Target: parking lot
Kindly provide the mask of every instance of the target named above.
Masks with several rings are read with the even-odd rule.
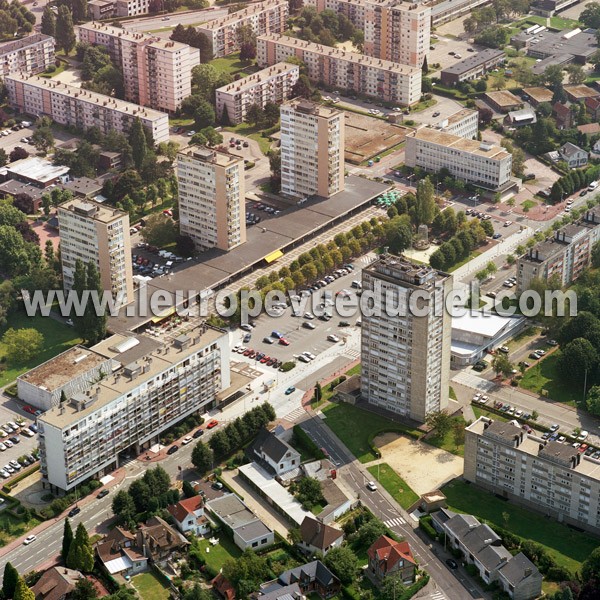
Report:
[[[9,401],[0,405],[0,477],[5,480],[15,475],[21,470],[21,466],[17,469],[13,469],[13,473],[7,472],[8,477],[5,477],[3,473],[5,467],[12,461],[17,461],[20,457],[29,455],[38,447],[37,434],[30,437],[22,432],[28,430],[30,425],[35,421],[34,415],[29,414],[21,410],[17,413],[12,411],[9,407],[13,402]],[[16,431],[9,432],[5,427],[10,422],[23,426]],[[15,437],[19,440],[17,444],[9,440]]]

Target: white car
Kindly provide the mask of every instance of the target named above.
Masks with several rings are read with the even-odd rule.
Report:
[[[585,430],[582,430],[577,438],[578,441],[585,441],[587,438],[589,434],[589,432]]]
[[[487,403],[489,399],[490,398],[486,395],[482,395],[480,399],[479,398],[479,403],[482,404],[482,405]]]
[[[26,538],[25,539],[23,542],[24,545],[28,545],[35,541],[37,539],[35,535],[31,535]]]
[[[366,484],[367,489],[371,491],[375,491],[378,489],[376,484],[372,481],[371,481]]]
[[[7,448],[10,448],[14,446],[13,442],[6,440],[4,443]]]
[[[303,317],[304,318],[310,320],[314,319],[314,315],[312,313],[308,312],[306,312]]]
[[[333,342],[339,342],[340,338],[337,336],[333,334],[331,334],[327,336],[327,340]]]
[[[0,472],[0,477],[3,477],[1,478],[6,479],[10,477],[10,474],[6,471],[3,469],[1,469]]]
[[[301,354],[305,356],[310,360],[314,360],[316,357],[315,355],[310,352],[306,351]]]
[[[185,445],[186,445],[192,442],[193,440],[193,438],[191,436],[187,436],[182,440],[182,444]]]
[[[481,394],[479,393],[475,393],[472,399],[474,402],[478,402],[481,397]]]

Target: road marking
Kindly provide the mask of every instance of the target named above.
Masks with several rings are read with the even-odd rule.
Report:
[[[401,516],[396,518],[387,520],[383,523],[388,527],[393,527],[403,525],[407,524],[406,523],[405,518],[404,520]]]
[[[433,600],[446,600],[446,596],[441,592],[439,591],[434,592],[430,593],[429,598]]]
[[[299,408],[289,413],[283,417],[283,420],[293,423],[299,418],[306,415],[306,410],[302,407]]]

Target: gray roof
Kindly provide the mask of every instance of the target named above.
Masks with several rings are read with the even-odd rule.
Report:
[[[443,73],[450,73],[458,75],[461,75],[489,62],[496,60],[498,61],[506,56],[502,50],[488,48],[468,57],[449,67],[443,69]]]
[[[35,44],[42,43],[47,40],[54,41],[52,37],[48,35],[40,33],[37,33],[18,40],[8,42],[5,44],[0,45],[0,56],[28,47]]]
[[[263,522],[257,518],[254,521],[237,527],[233,530],[239,537],[247,543],[262,537],[267,536],[273,533]]]
[[[286,586],[276,588],[269,592],[259,595],[259,600],[296,600],[302,596],[301,591],[297,583],[293,583],[293,584]]]
[[[283,459],[288,452],[299,454],[291,446],[276,436],[271,432],[265,429],[259,433],[255,442],[252,447],[254,452],[260,455],[261,452],[268,456],[272,461],[277,463]]]
[[[252,523],[257,519],[256,515],[234,494],[227,494],[223,496],[210,501],[206,504],[207,508],[217,515],[224,522],[233,529]]]
[[[503,546],[496,546],[488,545],[475,555],[477,559],[485,568],[487,570],[491,572],[499,568],[505,562],[506,562],[512,558],[512,554]]]
[[[446,522],[445,526],[458,538],[462,540],[463,536],[471,529],[480,525],[480,522],[474,516],[465,514],[457,514]]]
[[[500,576],[508,582],[516,587],[525,579],[529,578],[529,577],[541,579],[541,575],[535,565],[521,552],[513,557],[499,570]]]
[[[560,149],[560,153],[568,157],[575,155],[576,153],[583,152],[587,154],[584,150],[575,145],[570,142],[563,144]]]
[[[309,582],[316,581],[323,586],[329,586],[335,583],[337,579],[329,569],[318,559],[313,562],[291,569],[280,574],[279,579],[280,583],[287,585],[297,582]]]
[[[534,123],[537,121],[536,114],[534,110],[530,108],[526,108],[516,111],[510,111],[508,114],[509,118],[514,121],[521,121],[530,120]]]
[[[487,524],[481,524],[467,531],[460,537],[461,541],[471,554],[478,555],[482,550],[491,545],[501,546],[501,539]]]

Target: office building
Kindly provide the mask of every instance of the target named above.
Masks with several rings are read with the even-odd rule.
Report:
[[[245,188],[244,163],[242,159],[225,153],[206,148],[190,147],[179,153],[177,164],[177,175],[179,183],[179,209],[181,234],[191,237],[199,249],[203,250],[214,248],[222,250],[230,250],[246,241],[245,216]]]
[[[256,36],[272,33],[281,33],[286,29],[289,16],[289,8],[287,0],[268,0],[254,4],[250,4],[245,8],[218,19],[206,22],[197,27],[197,30],[207,36],[212,45],[214,57],[222,57],[238,51],[240,48],[239,44],[238,29],[243,26],[250,26]]]
[[[30,77],[14,74],[4,78],[11,106],[20,112],[37,117],[48,116],[57,123],[76,127],[83,131],[96,126],[104,135],[113,129],[127,135],[136,117],[140,119],[143,126],[149,129],[156,144],[169,141],[169,126],[167,114],[108,96],[37,76]]]
[[[567,286],[574,281],[589,267],[591,260],[591,252],[595,243],[600,240],[600,208],[594,208],[586,211],[579,221],[565,226],[554,232],[554,236],[550,239],[538,243],[519,258],[517,272],[517,290],[521,293],[531,288],[532,282],[537,279],[546,282],[553,281],[559,289]]]
[[[17,73],[29,75],[37,74],[45,71],[47,67],[55,64],[55,47],[54,38],[44,34],[38,33],[21,39],[5,43],[0,45],[0,64],[1,74],[5,76]]]
[[[409,106],[418,102],[421,96],[421,68],[413,67],[321,45],[287,36],[270,34],[257,38],[257,63],[262,67],[273,65],[295,56],[304,62],[307,68],[309,79],[315,83],[322,83],[334,89],[349,90],[388,102],[404,106]]]
[[[238,124],[245,121],[248,108],[253,105],[257,105],[263,108],[269,102],[281,104],[290,98],[294,84],[299,80],[300,66],[282,62],[221,87],[216,90],[216,106],[218,119],[222,118],[225,109],[232,124]]]
[[[430,128],[423,128],[406,137],[405,164],[410,167],[420,167],[432,173],[438,173],[443,168],[448,169],[452,176],[458,179],[475,184],[487,190],[498,191],[505,189],[511,184],[512,155],[503,148],[490,143],[467,139]]]
[[[114,299],[122,299],[123,305],[133,301],[133,288],[129,217],[128,213],[86,199],[76,198],[58,206],[58,217],[60,232],[62,271],[65,292],[73,287],[76,260],[80,260],[86,263],[94,262],[99,270],[102,290],[110,291]]]
[[[281,106],[281,193],[294,197],[303,198],[315,195],[325,198],[331,197],[344,189],[344,112],[338,110],[317,105],[306,100],[296,100]]]
[[[433,26],[437,26],[454,20],[466,14],[470,14],[472,10],[479,7],[490,3],[490,0],[444,0],[432,6],[432,10],[431,17]]]
[[[68,491],[90,478],[103,476],[122,465],[124,461],[158,442],[160,434],[192,414],[205,412],[216,405],[218,394],[230,385],[228,336],[224,331],[201,323],[186,322],[186,330],[176,337],[159,333],[158,337],[147,335],[115,335],[90,348],[80,346],[72,348],[21,376],[18,381],[19,393],[35,406],[37,398],[51,398],[53,406],[38,418],[40,453],[42,481],[53,489]],[[60,403],[61,390],[68,400]]]
[[[464,108],[444,119],[435,127],[443,132],[467,139],[476,139],[478,132],[479,112],[475,110]]]
[[[182,101],[191,94],[191,76],[192,68],[200,63],[199,50],[178,42],[167,40],[137,32],[130,32],[113,26],[92,22],[78,26],[77,33],[79,41],[84,43],[103,46],[107,49],[113,61],[122,68],[124,83],[125,99],[140,105],[172,113],[180,107]]]
[[[600,461],[585,455],[569,443],[545,440],[535,432],[528,434],[514,422],[500,422],[485,417],[481,417],[465,429],[464,478],[468,481],[523,506],[553,517],[562,522],[600,534]]]
[[[95,21],[116,17],[138,16],[148,14],[150,11],[151,0],[90,0],[88,3],[88,12],[90,17]]]
[[[361,368],[361,396],[368,403],[423,423],[428,413],[445,409],[448,403],[451,337],[451,317],[443,307],[443,301],[452,286],[452,276],[409,261],[405,258],[385,254],[362,270],[362,294],[373,294],[373,310],[362,317]],[[420,305],[429,309],[415,314],[413,304],[418,296]]]
[[[489,48],[471,55],[455,64],[442,70],[440,77],[443,84],[453,86],[460,82],[473,80],[482,77],[490,70],[504,63],[506,59],[505,53],[501,50]]]

